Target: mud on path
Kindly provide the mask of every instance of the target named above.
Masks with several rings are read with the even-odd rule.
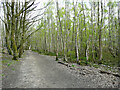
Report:
[[[2,77],[2,88],[92,88],[103,87],[98,84],[99,82],[96,80],[92,80],[93,77],[91,77],[83,75],[73,73],[73,70],[55,61],[55,57],[53,56],[51,56],[41,55],[35,52],[29,51],[25,51],[25,52],[22,59],[17,63],[6,70],[3,70],[3,73],[5,73],[5,76]],[[16,69],[14,70],[10,69],[12,68]],[[103,83],[104,85],[104,81],[102,81]],[[113,86],[109,86],[107,87],[111,87]],[[97,79],[98,77],[94,78]]]

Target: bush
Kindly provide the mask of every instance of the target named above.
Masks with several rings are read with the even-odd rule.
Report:
[[[102,64],[112,66],[117,66],[118,64],[118,59],[119,61],[118,57],[113,57],[109,51],[110,50],[107,50],[103,48],[103,57]]]
[[[87,57],[80,57],[80,60],[87,60]]]
[[[70,58],[69,62],[76,63],[77,63],[77,62],[76,58]]]
[[[79,60],[77,63],[80,65],[88,65],[88,61],[86,60]]]
[[[69,51],[67,54],[67,56],[71,58],[71,59],[75,58],[75,52],[73,51]]]
[[[45,55],[56,56],[56,53],[52,52],[49,52],[45,53]]]

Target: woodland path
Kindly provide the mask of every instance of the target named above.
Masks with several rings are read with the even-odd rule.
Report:
[[[8,76],[3,79],[3,82],[2,87],[5,88],[37,88],[73,88],[86,87],[90,87],[90,86],[85,80],[81,79],[76,76],[71,74],[66,66],[60,64],[55,61],[55,57],[53,56],[51,56],[41,55],[35,52],[30,51],[26,51],[23,57],[24,57],[19,66],[18,64],[14,71],[9,71],[9,72]]]
[[[109,79],[100,79],[98,82],[97,78],[98,79],[101,77],[99,76],[97,77],[97,74],[95,75],[90,74],[90,76],[88,75],[83,75],[79,74],[79,76],[76,74],[72,72],[76,70],[72,70],[66,66],[61,64],[56,61],[55,60],[55,56],[53,56],[41,55],[36,52],[31,51],[29,50],[30,51],[25,51],[23,58],[19,59],[21,60],[16,62],[18,63],[16,64],[11,67],[11,66],[3,72],[7,74],[3,76],[2,81],[2,88],[94,88],[92,87],[96,88],[100,86],[98,85],[99,81],[103,83],[104,86],[104,82],[108,80]],[[13,69],[14,67],[14,71]],[[106,83],[108,83],[107,81]],[[100,87],[102,87],[101,85]]]

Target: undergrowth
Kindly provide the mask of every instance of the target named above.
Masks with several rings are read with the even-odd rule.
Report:
[[[118,62],[118,58],[111,57],[113,56],[111,55],[109,54],[111,53],[103,52],[103,58],[101,62],[101,64],[99,64],[99,62],[97,61],[99,61],[97,57],[95,61],[92,60],[92,57],[89,57],[89,59],[87,62],[87,58],[83,56],[80,57],[79,61],[76,61],[75,53],[73,51],[69,51],[67,54],[67,57],[68,61],[66,62],[71,63],[76,63],[83,66],[92,66],[96,68],[98,68],[102,66],[104,66],[107,70],[107,68],[112,69],[108,67],[117,67]],[[51,52],[47,52],[35,50],[31,50],[37,52],[41,54],[53,56],[56,56],[56,53]],[[63,53],[61,52],[62,53],[58,53],[58,58],[63,58]]]

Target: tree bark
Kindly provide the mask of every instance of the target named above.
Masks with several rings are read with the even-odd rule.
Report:
[[[56,35],[57,33],[56,38],[56,42],[57,40],[56,45],[56,62],[58,59],[58,39],[59,35],[58,37],[59,31],[59,21],[58,23],[59,19],[58,21],[59,17],[58,18],[59,14],[58,5],[58,0],[56,2],[57,11],[57,15],[56,19],[57,23],[57,31]]]
[[[118,60],[119,58],[118,63],[119,61],[118,65],[120,68],[120,0],[118,3],[118,25],[119,23],[118,28]],[[120,70],[119,69],[119,71],[120,71]]]
[[[23,26],[22,31],[23,29],[22,34],[21,45],[19,51],[19,57],[21,57],[21,55],[22,55],[24,51],[24,47],[25,37],[25,33],[26,25],[25,27],[26,19],[26,12],[27,4],[26,0],[25,1],[25,10],[23,18]]]
[[[86,54],[87,48],[87,40],[86,27],[86,21],[85,17],[86,19],[85,14],[85,9],[83,1],[82,2],[83,13],[84,19],[84,23],[85,35],[85,53],[84,54],[86,58],[87,56],[87,52]]]
[[[9,55],[10,55],[14,54],[12,52],[12,50],[10,46],[9,40],[10,34],[9,36],[10,29],[10,25],[9,12],[8,2],[6,2],[7,11],[5,10],[5,6],[3,2],[4,15],[4,20],[5,18],[6,12],[7,14],[7,23],[5,23],[6,38],[5,37],[6,40],[6,44]],[[6,20],[5,19],[5,21],[6,21]]]
[[[91,1],[91,21],[92,33],[92,41],[91,39],[92,45],[92,57],[93,61],[95,61],[94,48],[94,30],[93,32],[94,27],[93,22],[93,3]]]
[[[98,28],[101,28],[99,29],[99,60],[101,62],[102,59],[102,40],[101,39],[102,39],[102,26],[103,26],[103,3],[102,3],[102,0],[101,0],[101,26],[99,27],[99,25],[98,25]],[[98,23],[99,23],[99,9],[98,9]],[[99,8],[99,5],[98,5],[98,8]],[[99,3],[98,4],[99,4]]]
[[[11,7],[12,15],[11,22],[12,20],[11,31],[11,38],[13,51],[13,59],[16,60],[17,60],[18,56],[18,53],[15,39],[15,16],[14,9],[15,8],[14,5],[15,7],[14,3],[15,4],[14,0],[13,1]]]

